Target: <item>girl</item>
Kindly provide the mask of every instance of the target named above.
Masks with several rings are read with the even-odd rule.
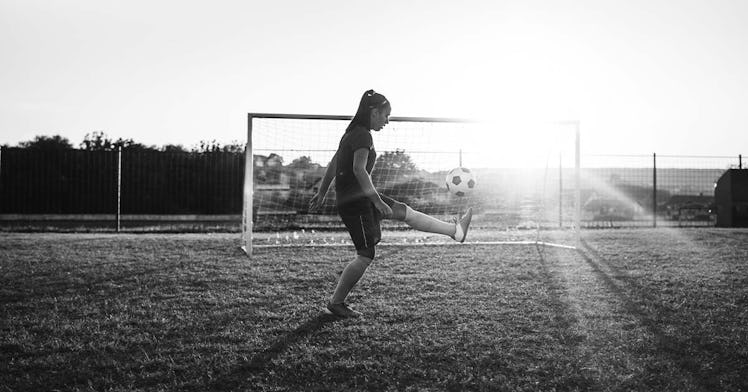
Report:
[[[310,202],[310,209],[314,210],[320,207],[326,195],[333,178],[335,179],[338,212],[350,235],[355,247],[357,255],[344,269],[340,277],[336,288],[327,306],[328,311],[339,317],[359,317],[360,313],[351,309],[344,301],[351,290],[362,276],[375,257],[375,247],[381,238],[380,220],[384,218],[395,219],[404,222],[415,229],[426,232],[444,234],[460,242],[464,242],[472,216],[472,209],[468,209],[465,215],[454,222],[445,222],[414,210],[407,205],[377,192],[370,176],[376,160],[371,131],[380,131],[388,123],[391,110],[390,102],[381,94],[368,90],[363,94],[356,113],[341,138],[338,149],[328,166],[317,194],[313,196]]]

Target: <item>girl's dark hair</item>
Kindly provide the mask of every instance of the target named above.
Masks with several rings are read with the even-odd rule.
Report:
[[[373,90],[367,90],[362,96],[356,113],[346,129],[346,133],[358,125],[365,127],[368,131],[370,128],[370,114],[373,109],[379,109],[387,107],[390,107],[390,102],[381,94],[377,93]]]

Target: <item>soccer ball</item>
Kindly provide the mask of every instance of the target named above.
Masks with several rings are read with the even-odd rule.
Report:
[[[469,169],[462,167],[451,169],[447,174],[445,182],[448,190],[453,194],[460,197],[467,195],[474,189],[477,183],[475,176]]]

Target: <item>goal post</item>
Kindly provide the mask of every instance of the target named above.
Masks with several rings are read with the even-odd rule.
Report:
[[[460,215],[470,206],[474,209],[474,217],[468,243],[537,243],[575,247],[580,225],[579,121],[534,122],[528,121],[478,121],[460,118],[410,117],[393,117],[382,131],[372,131],[377,157],[372,177],[377,190],[409,205],[415,209],[444,220]],[[241,248],[251,257],[254,248],[273,246],[350,246],[345,229],[336,212],[334,181],[321,208],[311,212],[308,207],[311,197],[316,193],[327,166],[352,116],[339,115],[248,113],[243,202]],[[446,187],[446,173],[456,167],[468,167],[477,178],[477,187],[466,195],[454,195]],[[449,244],[433,236],[408,235],[407,225],[386,219],[382,227],[400,232],[396,246]],[[385,236],[381,245],[396,245]],[[552,238],[551,231],[563,238]]]

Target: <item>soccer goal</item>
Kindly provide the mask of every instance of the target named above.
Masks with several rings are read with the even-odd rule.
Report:
[[[575,247],[578,238],[580,218],[579,121],[474,121],[454,118],[390,117],[390,123],[381,131],[372,133],[377,156],[372,179],[378,191],[403,202],[417,210],[444,220],[463,214],[468,207],[473,207],[474,217],[466,244],[531,244],[548,246]],[[309,211],[309,201],[317,190],[351,116],[249,113],[248,120],[241,247],[249,256],[254,249],[266,247],[352,246],[336,210],[334,181],[320,210]],[[415,246],[456,244],[447,238],[414,232],[401,222],[384,220],[382,246]],[[465,192],[449,191],[447,173],[459,167],[468,169],[476,185]]]

